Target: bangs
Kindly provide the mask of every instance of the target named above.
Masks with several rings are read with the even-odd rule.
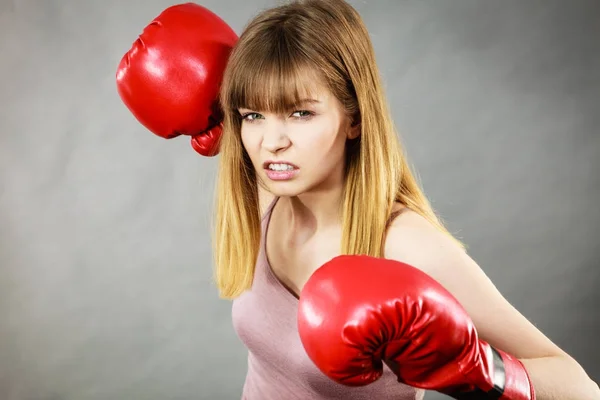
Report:
[[[304,100],[314,98],[320,86],[322,80],[313,62],[309,61],[302,48],[294,48],[285,38],[281,37],[276,40],[265,40],[261,46],[249,46],[245,49],[233,61],[231,75],[225,93],[223,106],[227,109],[234,112],[241,108],[246,108],[257,111],[280,113],[286,112],[292,109]]]

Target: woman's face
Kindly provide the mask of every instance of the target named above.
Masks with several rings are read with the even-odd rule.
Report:
[[[263,111],[240,108],[239,112],[242,117],[241,139],[257,173],[258,180],[264,182],[267,189],[276,196],[294,196],[311,191],[325,191],[337,188],[343,184],[343,177],[346,140],[358,136],[358,127],[351,127],[351,122],[345,113],[341,104],[329,90],[321,86],[287,112],[278,114]]]

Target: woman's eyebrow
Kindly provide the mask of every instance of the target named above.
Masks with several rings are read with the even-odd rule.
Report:
[[[320,101],[315,99],[309,98],[304,98],[306,99],[302,99],[297,102],[292,104],[291,106],[294,107],[307,104],[316,104],[321,103]]]
[[[316,99],[310,98],[305,98],[291,104],[285,108],[290,109],[292,109],[303,105],[312,104],[318,104],[322,103],[321,101]],[[238,107],[236,111],[240,112],[240,110],[252,110],[252,109],[245,107]]]

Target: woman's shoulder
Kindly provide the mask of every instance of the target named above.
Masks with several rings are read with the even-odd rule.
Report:
[[[440,230],[426,218],[417,212],[402,204],[396,204],[393,210],[390,222],[387,227],[384,249],[384,257],[401,261],[417,266],[421,266],[428,270],[430,266],[444,264],[444,260],[463,258],[464,251],[448,233]]]

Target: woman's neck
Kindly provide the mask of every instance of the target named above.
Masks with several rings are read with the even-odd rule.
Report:
[[[297,233],[303,236],[311,237],[318,233],[333,229],[338,230],[341,223],[342,211],[341,203],[342,201],[342,190],[337,191],[317,192],[306,193],[298,196],[290,197],[281,197],[278,201],[278,207],[280,207],[281,217],[285,220],[287,225],[291,232]]]

